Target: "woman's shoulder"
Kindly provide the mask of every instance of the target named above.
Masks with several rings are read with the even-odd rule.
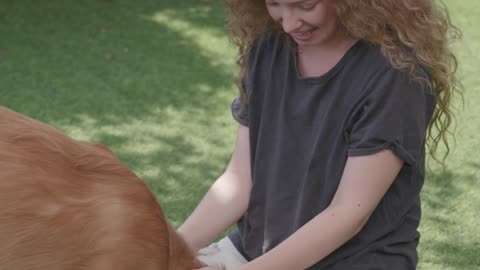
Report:
[[[253,45],[249,48],[248,57],[248,69],[253,72],[261,66],[267,67],[272,66],[272,62],[275,62],[279,57],[282,58],[288,57],[289,52],[287,47],[285,38],[280,34],[273,32],[267,32],[262,35],[254,41]]]
[[[273,31],[268,31],[258,37],[254,42],[253,47],[252,45],[252,50],[257,51],[258,54],[260,52],[265,53],[273,53],[279,50],[281,50],[289,46],[289,42],[287,37],[281,33],[280,33]]]
[[[359,42],[363,48],[361,55],[359,56],[366,66],[370,66],[370,70],[377,72],[392,72],[400,74],[410,74],[416,77],[421,77],[427,79],[431,76],[429,69],[418,62],[413,70],[408,70],[405,68],[407,61],[416,61],[414,52],[409,53],[405,53],[406,58],[404,63],[395,60],[383,53],[380,47],[367,41],[361,40]]]
[[[359,40],[355,45],[356,49],[355,58],[354,60],[356,65],[365,72],[374,72],[376,73],[393,69],[393,65],[389,60],[382,52],[380,48],[376,45],[368,41],[364,40]]]
[[[268,31],[264,33],[257,38],[255,43],[257,44],[270,45],[275,44],[282,41],[283,38],[284,40],[284,35],[275,31]]]
[[[363,40],[360,40],[358,46],[360,47],[355,56],[355,70],[356,70],[372,80],[384,80],[387,78],[395,78],[401,81],[406,81],[431,82],[431,72],[429,68],[419,63],[415,64],[413,69],[407,69],[405,63],[396,62],[383,53],[379,46]],[[411,57],[412,60],[407,61],[415,61],[413,51]]]

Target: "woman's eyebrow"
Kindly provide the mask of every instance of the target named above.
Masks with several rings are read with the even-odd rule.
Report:
[[[288,3],[286,3],[286,5],[293,6],[302,4],[307,3],[313,3],[318,1],[320,0],[297,0],[299,1],[295,1]],[[268,0],[265,2],[270,3],[276,3],[276,0]]]
[[[290,4],[295,5],[297,5],[305,3],[313,3],[319,1],[317,0],[300,0],[298,1],[293,2]]]

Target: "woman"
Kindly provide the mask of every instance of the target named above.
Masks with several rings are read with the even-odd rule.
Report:
[[[448,30],[458,30],[451,25],[446,14],[433,0],[263,0],[228,0],[230,29],[233,40],[239,48],[240,80],[240,95],[232,104],[233,117],[240,123],[235,150],[225,173],[217,180],[194,212],[178,230],[194,250],[199,250],[200,258],[214,269],[366,269],[415,269],[418,261],[416,248],[419,240],[420,206],[420,193],[424,180],[425,142],[433,156],[440,141],[445,141],[452,117],[450,104],[453,93],[459,91],[455,78],[456,58],[448,47]],[[239,227],[226,238],[206,248],[201,249],[237,221]]]

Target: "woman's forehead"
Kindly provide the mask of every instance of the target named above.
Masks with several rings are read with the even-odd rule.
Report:
[[[321,0],[265,0],[265,2],[269,3],[273,2],[277,3],[284,4],[292,5],[299,4],[307,2],[316,2]]]

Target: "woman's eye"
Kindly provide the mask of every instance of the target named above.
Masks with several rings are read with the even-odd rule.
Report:
[[[274,7],[278,6],[278,3],[276,2],[267,2],[267,4],[266,5],[270,7]]]
[[[313,10],[316,5],[317,4],[310,4],[306,5],[301,5],[298,7],[302,10],[306,11]]]

